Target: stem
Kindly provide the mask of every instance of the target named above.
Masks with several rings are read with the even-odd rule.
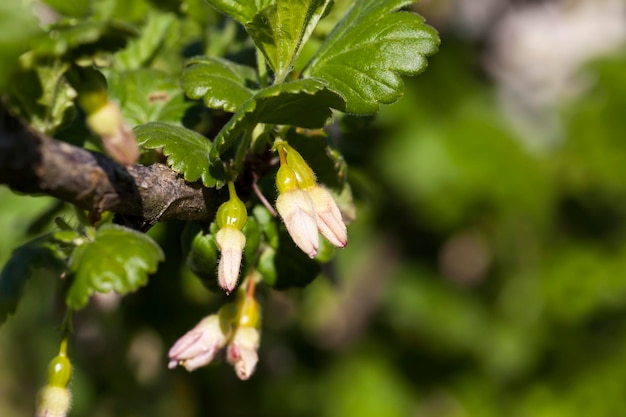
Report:
[[[229,195],[230,199],[232,199],[237,198],[237,194],[235,188],[234,183],[233,181],[229,181],[228,184]]]
[[[262,52],[257,48],[256,52],[257,64],[258,71],[259,75],[260,84],[261,88],[267,87],[267,78],[268,78],[266,61],[264,56]]]
[[[72,314],[72,310],[68,307],[61,327],[62,338],[61,339],[59,351],[59,355],[66,356],[67,354],[67,348],[69,336],[73,331],[71,319]]]
[[[256,285],[256,281],[255,276],[251,275],[250,274],[247,284],[246,293],[247,297],[254,298]]]

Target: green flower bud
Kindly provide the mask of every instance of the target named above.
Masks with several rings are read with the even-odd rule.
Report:
[[[290,167],[285,164],[281,164],[276,176],[276,183],[278,190],[281,194],[298,188],[298,184],[296,172]]]
[[[48,376],[47,374],[48,384],[51,386],[64,388],[67,387],[72,375],[72,367],[70,361],[66,355],[60,352],[50,363],[48,369]]]
[[[236,227],[239,231],[244,227],[247,221],[247,211],[245,205],[238,197],[234,189],[234,185],[231,181],[228,185],[230,196],[229,200],[222,204],[218,209],[216,216],[216,220],[217,224],[220,229],[227,226]]]

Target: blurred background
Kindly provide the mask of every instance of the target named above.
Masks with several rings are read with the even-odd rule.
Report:
[[[229,366],[220,362],[190,374],[180,369],[168,372],[166,354],[172,343],[219,304],[183,266],[179,235],[183,224],[160,224],[149,232],[165,249],[168,258],[146,288],[121,300],[100,296],[75,317],[75,334],[69,346],[74,370],[72,416],[160,416],[483,417],[590,417],[626,415],[626,2],[622,0],[421,0],[414,8],[441,32],[442,44],[423,75],[406,81],[405,97],[373,118],[343,118],[334,133],[350,167],[349,177],[357,203],[357,218],[349,227],[350,243],[320,277],[305,289],[263,293],[264,322],[259,367],[249,382],[239,382]],[[36,392],[45,382],[46,363],[56,354],[63,311],[51,277],[42,271],[29,281],[17,313],[0,328],[0,415],[6,417],[31,416]],[[0,265],[4,265],[12,249],[50,228],[50,215],[59,209],[51,198],[18,196],[0,187]]]

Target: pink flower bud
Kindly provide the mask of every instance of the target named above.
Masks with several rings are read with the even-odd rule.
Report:
[[[296,188],[280,194],[276,202],[276,207],[284,222],[288,232],[297,246],[311,258],[316,257],[319,244],[319,238],[313,203],[307,192]]]
[[[347,232],[346,227],[342,219],[341,213],[334,199],[328,190],[318,185],[314,185],[305,189],[312,201],[315,213],[318,228],[320,232],[329,242],[338,247],[345,247],[347,244]]]
[[[223,328],[218,315],[210,315],[202,320],[191,330],[178,340],[170,350],[168,355],[170,360],[168,367],[172,369],[179,365],[185,367],[188,371],[192,371],[211,362],[218,350],[226,344],[231,332],[229,325],[226,329]]]
[[[218,268],[218,281],[220,286],[229,294],[237,284],[242,256],[246,241],[245,235],[237,228],[230,226],[226,226],[219,230],[216,235],[216,243],[221,252],[221,255]]]
[[[260,338],[260,333],[255,327],[247,326],[240,326],[236,331],[232,340],[228,346],[226,354],[227,360],[234,368],[239,379],[246,380],[254,373],[258,359],[257,351],[259,346]]]

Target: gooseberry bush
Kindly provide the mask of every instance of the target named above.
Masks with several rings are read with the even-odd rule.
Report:
[[[51,271],[60,279],[67,312],[61,328],[60,353],[50,363],[47,386],[40,391],[36,415],[66,416],[71,401],[67,385],[72,375],[67,346],[72,333],[71,318],[87,305],[93,293],[129,294],[144,286],[167,254],[145,232],[158,222],[175,219],[187,222],[181,243],[188,267],[208,289],[225,294],[223,305],[182,336],[169,351],[169,368],[181,366],[191,371],[210,363],[221,350],[241,380],[248,379],[255,370],[261,338],[261,311],[257,298],[259,286],[277,290],[307,285],[321,273],[321,267],[349,242],[346,225],[356,217],[345,162],[339,149],[343,115],[371,115],[403,95],[402,76],[418,75],[427,65],[426,57],[438,50],[438,34],[410,9],[411,0],[335,2],[328,0],[191,0],[160,5],[138,2],[134,5],[114,1],[72,2],[49,0],[38,24],[19,10],[23,25],[16,37],[23,36],[28,46],[13,50],[15,64],[1,74],[4,157],[0,157],[0,181],[20,192],[51,195],[75,206],[74,218],[55,217],[56,229],[14,250],[0,277],[0,322],[15,312],[26,281],[36,269]]]

